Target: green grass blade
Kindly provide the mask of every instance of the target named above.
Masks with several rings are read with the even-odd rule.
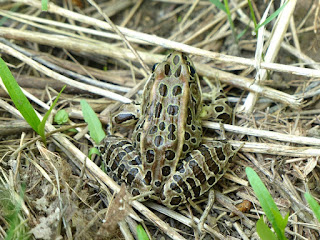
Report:
[[[99,157],[101,155],[98,149],[94,147],[90,148],[88,156],[91,160],[91,156],[94,154],[98,155]]]
[[[252,168],[247,167],[246,169],[246,173],[248,177],[248,179],[254,191],[257,196],[260,203],[268,219],[271,223],[277,235],[278,239],[282,240],[286,239],[286,238],[284,234],[283,220],[286,224],[286,219],[283,219],[280,212],[277,207],[275,203],[267,189],[259,177]]]
[[[225,12],[227,12],[225,6],[218,0],[209,0],[210,2],[214,4],[217,8]]]
[[[43,118],[41,122],[38,126],[38,132],[40,136],[41,136],[44,143],[46,144],[45,129],[45,124],[49,116],[56,104],[59,99],[60,96],[64,89],[65,89],[66,85],[64,85],[64,86],[59,93],[55,100],[52,104],[50,108],[46,113]]]
[[[97,144],[98,144],[102,141],[105,136],[105,134],[102,128],[102,127],[101,123],[96,114],[90,106],[85,100],[81,100],[80,102],[84,118],[84,120],[88,123],[88,127],[90,132],[90,135],[95,142]]]
[[[140,225],[139,226],[138,224],[137,229],[138,240],[149,240],[149,238],[143,227]]]
[[[317,202],[312,196],[310,193],[305,193],[304,196],[311,208],[318,220],[320,223],[320,206]]]
[[[262,23],[257,25],[255,31],[257,31],[260,27],[265,25],[267,24],[278,16],[285,6],[287,5],[288,1],[285,2],[285,3],[272,14]]]
[[[230,25],[230,27],[232,31],[232,33],[235,43],[238,43],[238,41],[234,25],[234,22],[233,22],[229,6],[228,1],[229,0],[224,0],[224,4],[226,11],[228,21]]]
[[[262,240],[277,240],[277,237],[275,235],[268,227],[264,222],[262,218],[260,218],[257,222],[256,226],[256,230],[258,234],[261,239]]]
[[[271,209],[272,214],[274,215],[275,221],[277,226],[279,226],[279,227],[283,233],[284,235],[284,230],[286,226],[288,221],[289,214],[288,212],[284,218],[283,218],[281,214],[278,210],[274,209]]]
[[[41,0],[42,10],[43,11],[47,11],[48,9],[48,0]]]
[[[251,20],[253,21],[254,25],[255,29],[257,25],[257,23],[253,7],[251,1],[252,0],[248,0],[248,5],[250,10]]]
[[[243,36],[248,30],[250,26],[249,27],[250,22],[249,22],[244,30],[241,31],[237,36],[237,40],[239,40],[242,36],[243,38]]]
[[[30,103],[23,93],[21,89],[11,73],[5,62],[0,58],[0,75],[5,86],[9,94],[9,95],[16,107],[31,127],[38,133],[38,127],[40,123],[40,119],[39,119]]]
[[[23,217],[21,210],[22,206],[21,202],[24,197],[25,185],[21,185],[20,199],[14,196],[15,193],[2,184],[0,184],[0,209],[2,217],[6,220],[6,235],[5,240],[15,240],[17,239],[22,240],[26,240],[30,238],[29,228],[23,223],[25,220]]]

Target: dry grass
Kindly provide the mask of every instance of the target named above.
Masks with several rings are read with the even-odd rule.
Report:
[[[319,6],[311,1],[298,2],[291,0],[278,18],[260,31],[258,39],[251,35],[252,26],[239,43],[235,45],[225,14],[217,9],[208,1],[176,1],[172,0],[146,1],[137,0],[109,1],[78,0],[50,3],[48,13],[40,12],[40,2],[35,0],[12,0],[0,5],[0,15],[8,18],[0,28],[0,50],[3,58],[10,66],[19,83],[40,114],[44,113],[64,84],[68,85],[59,102],[58,108],[67,110],[71,119],[70,125],[83,122],[79,104],[80,99],[86,99],[100,116],[102,122],[106,123],[109,114],[120,105],[116,102],[128,103],[143,86],[150,73],[150,66],[162,60],[168,48],[192,54],[199,77],[213,81],[218,78],[224,85],[228,96],[235,110],[235,116],[232,124],[223,126],[228,138],[235,147],[242,146],[237,158],[217,187],[216,200],[201,234],[196,226],[206,204],[192,204],[192,212],[186,208],[173,211],[154,203],[143,203],[133,200],[123,192],[112,201],[109,210],[105,210],[112,197],[110,190],[118,192],[121,188],[86,156],[92,143],[85,128],[77,125],[79,133],[54,133],[46,149],[38,140],[25,145],[36,137],[28,126],[21,122],[21,115],[12,105],[4,90],[0,89],[1,128],[0,164],[2,184],[10,194],[12,201],[21,203],[19,217],[24,227],[31,229],[32,238],[45,239],[63,238],[68,239],[132,239],[138,222],[144,223],[152,239],[198,239],[205,232],[204,239],[256,239],[255,223],[262,212],[260,205],[246,179],[244,168],[249,165],[254,168],[266,185],[282,213],[290,212],[286,234],[289,239],[320,239],[319,225],[303,197],[304,192],[310,191],[316,199],[320,198],[320,173],[318,165],[320,153],[319,106],[319,81],[320,73],[317,37]],[[238,33],[249,23],[247,0],[230,5]],[[249,213],[240,213],[235,206],[244,200],[249,200],[254,206]],[[206,121],[203,125],[209,129],[205,140],[213,139],[209,134],[221,127],[218,123]],[[256,15],[259,21],[267,6],[261,1],[256,1]],[[1,217],[0,238],[4,238],[9,224]],[[56,131],[57,126],[47,123],[46,132]],[[112,217],[120,207],[127,209],[116,218]],[[19,194],[24,183],[26,188],[23,200]],[[20,4],[15,12],[9,11],[16,4]],[[231,211],[241,215],[229,217]],[[118,220],[121,234],[117,229]],[[259,58],[263,52],[264,59]],[[113,236],[109,235],[112,228]]]

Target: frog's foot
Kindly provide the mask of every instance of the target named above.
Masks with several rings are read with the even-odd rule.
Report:
[[[192,151],[185,159],[181,160],[181,164],[177,167],[176,171],[166,182],[160,194],[160,201],[165,205],[172,208],[184,203],[189,199],[194,199],[200,196],[209,190],[225,173],[228,167],[228,161],[233,158],[235,153],[230,144],[219,141],[215,141],[204,144],[201,144],[198,149]]]

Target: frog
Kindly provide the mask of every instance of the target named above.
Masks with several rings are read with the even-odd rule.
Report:
[[[166,56],[164,61],[154,65],[151,76],[145,85],[141,98],[141,103],[135,107],[129,106],[123,108],[112,117],[112,122],[117,125],[134,126],[131,139],[114,135],[106,136],[100,149],[102,159],[105,164],[106,173],[119,184],[125,183],[132,195],[137,196],[147,192],[152,192],[151,196],[144,197],[143,200],[152,198],[170,208],[174,208],[199,197],[212,188],[228,169],[230,160],[234,157],[236,152],[228,142],[222,141],[203,142],[203,135],[202,122],[208,114],[209,106],[203,103],[203,97],[199,77],[191,60],[186,54],[175,51]],[[212,103],[213,119],[228,119],[232,111],[222,91],[218,90],[217,96]]]

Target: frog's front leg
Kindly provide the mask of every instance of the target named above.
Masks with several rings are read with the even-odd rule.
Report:
[[[119,136],[110,135],[105,137],[104,141],[104,145],[99,147],[102,159],[105,164],[106,173],[115,181],[120,185],[123,182],[129,187],[130,191],[133,196],[140,195],[140,193],[147,192],[151,190],[150,179],[151,181],[151,176],[145,175],[143,169],[140,154],[134,149],[130,140]]]
[[[133,126],[136,124],[140,117],[140,105],[138,105],[133,103],[131,104],[126,104],[122,105],[120,109],[112,116],[112,122],[113,126]]]
[[[206,192],[223,176],[227,169],[229,160],[232,159],[236,152],[229,143],[218,141],[214,141],[206,144],[201,144],[198,149],[192,151],[185,159],[181,160],[181,164],[177,168],[175,173],[168,179],[161,192],[160,197],[160,201],[165,205],[169,207],[176,207],[181,204],[185,203],[189,199],[194,199],[200,196]]]
[[[140,105],[139,105],[132,103],[130,104],[123,104],[117,112],[113,114],[108,116],[109,122],[109,123],[106,128],[106,131],[107,135],[113,135],[114,131],[115,128],[124,127],[130,127],[135,126],[140,116]]]

